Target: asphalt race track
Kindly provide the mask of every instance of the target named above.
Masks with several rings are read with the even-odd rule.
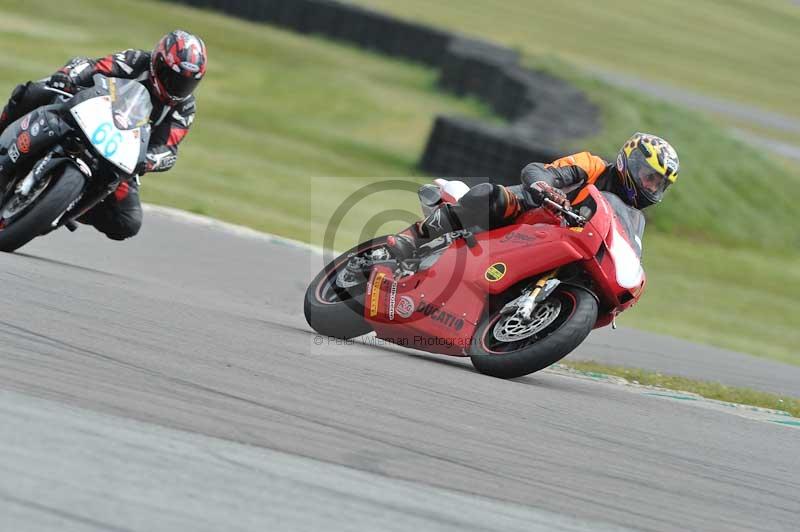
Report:
[[[800,514],[800,430],[771,415],[656,394],[550,370],[509,382],[476,374],[467,361],[418,353],[368,342],[340,344],[316,337],[302,319],[302,295],[321,257],[305,249],[212,225],[205,225],[150,210],[140,237],[124,243],[108,242],[88,227],[43,238],[13,255],[0,254],[0,531],[167,530],[726,530],[797,530]],[[632,364],[637,350],[645,353],[639,366],[669,364],[670,353],[685,372],[742,380],[766,389],[797,391],[798,369],[628,330],[592,335],[579,356]]]

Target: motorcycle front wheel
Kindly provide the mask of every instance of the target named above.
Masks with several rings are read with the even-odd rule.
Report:
[[[501,315],[499,309],[485,317],[477,329],[469,353],[473,365],[481,373],[500,378],[515,378],[541,370],[560,360],[577,347],[590,333],[597,319],[598,311],[597,299],[587,289],[562,284],[551,296],[536,307],[529,321],[523,322],[512,315]]]
[[[52,175],[43,179],[41,189],[29,191],[26,196],[22,196],[14,190],[0,208],[0,251],[13,252],[26,244],[36,237],[50,230],[53,222],[59,218],[80,196],[85,184],[85,177],[79,170],[70,164],[66,164],[55,170]]]

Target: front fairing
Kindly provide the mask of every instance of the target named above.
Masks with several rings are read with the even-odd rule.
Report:
[[[590,192],[591,202],[594,213],[585,229],[592,228],[602,236],[603,244],[595,255],[584,263],[584,267],[595,281],[595,290],[601,301],[601,313],[609,313],[600,319],[598,327],[611,321],[611,317],[633,305],[643,293],[646,277],[641,261],[642,247],[642,239],[645,223],[643,214],[638,210],[628,206],[617,196],[609,192],[601,192],[592,186]]]
[[[641,259],[642,251],[642,238],[644,233],[645,223],[645,219],[642,212],[624,203],[619,197],[612,193],[606,192],[602,192],[603,196],[610,206],[613,212],[613,219],[616,230],[631,246],[637,258]]]
[[[82,91],[70,100],[68,106],[69,112],[79,130],[83,133],[88,145],[103,159],[126,174],[133,174],[138,163],[144,160],[150,136],[149,114],[152,109],[148,92],[139,82],[95,75],[95,85]]]

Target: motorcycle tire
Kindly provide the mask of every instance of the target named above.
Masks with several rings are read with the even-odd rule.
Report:
[[[71,164],[67,164],[54,171],[61,171],[61,176],[56,178],[34,203],[14,219],[10,225],[0,230],[0,251],[7,252],[13,252],[26,244],[38,236],[50,230],[52,222],[65,212],[68,207],[80,196],[85,184],[85,176]]]
[[[333,281],[349,260],[349,255],[353,253],[359,254],[386,244],[386,237],[379,237],[362,243],[339,256],[327,265],[313,280],[306,291],[304,303],[304,312],[307,323],[317,332],[323,335],[343,339],[349,339],[369,333],[373,330],[364,318],[364,300],[368,278],[364,278],[364,283],[345,290],[334,285]]]
[[[477,328],[469,353],[473,365],[479,372],[495,377],[508,379],[523,376],[543,369],[559,361],[577,347],[588,336],[597,320],[598,312],[598,304],[594,295],[586,289],[568,285],[561,285],[542,305],[551,304],[553,309],[558,301],[557,314],[548,325],[531,337],[515,342],[503,342],[496,337],[496,325],[508,316],[501,315],[499,309],[488,315]]]

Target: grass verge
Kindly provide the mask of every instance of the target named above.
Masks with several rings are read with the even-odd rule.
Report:
[[[643,260],[648,279],[646,291],[636,306],[620,316],[619,324],[689,339],[800,366],[800,315],[796,307],[800,299],[800,255],[741,248],[728,248],[699,241],[652,232],[645,235]]]
[[[590,361],[572,362],[562,362],[561,365],[583,372],[617,376],[635,384],[658,387],[673,390],[694,393],[706,398],[721,401],[784,411],[800,419],[800,399],[768,393],[740,387],[733,387],[714,382],[702,381],[652,372],[640,369],[605,365]]]
[[[409,20],[428,23],[459,32],[490,39],[535,55],[557,54],[573,64],[617,71],[780,112],[800,119],[800,108],[797,104],[797,88],[800,83],[800,70],[786,66],[796,64],[797,27],[800,23],[800,6],[789,0],[764,0],[757,2],[745,0],[671,0],[655,3],[634,3],[622,0],[554,2],[550,0],[465,0],[433,3],[428,0],[347,0],[384,11]]]
[[[583,90],[602,109],[603,131],[592,138],[575,140],[571,146],[574,150],[586,149],[608,156],[615,156],[621,143],[637,130],[654,133],[668,139],[675,147],[681,159],[681,172],[675,186],[671,187],[662,203],[647,210],[649,229],[702,241],[708,244],[800,252],[800,235],[795,229],[795,207],[800,201],[800,171],[734,137],[710,119],[677,106],[632,91],[611,86],[601,80],[582,74],[554,55],[527,59],[531,66],[543,69],[568,80]]]

